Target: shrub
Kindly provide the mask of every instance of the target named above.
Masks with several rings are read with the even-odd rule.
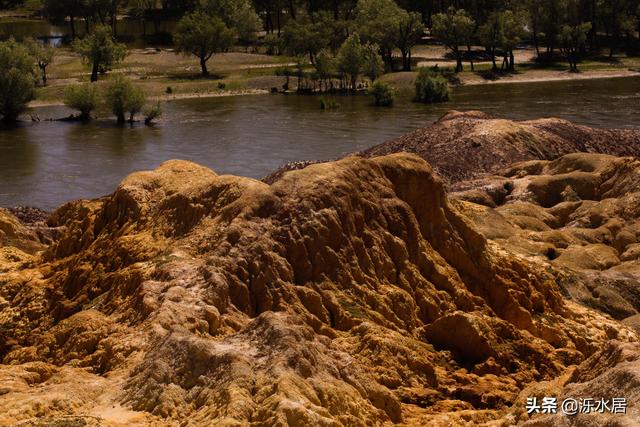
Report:
[[[64,94],[64,104],[68,107],[80,112],[79,118],[82,120],[91,120],[91,112],[96,108],[98,101],[98,93],[95,85],[88,83],[80,85],[75,85],[67,87]]]
[[[336,109],[340,107],[340,104],[334,100],[333,99],[321,97],[320,100],[320,108],[323,110],[327,110]]]
[[[373,96],[376,106],[382,106],[389,107],[393,105],[395,95],[395,91],[393,87],[386,83],[379,81],[375,81],[369,90],[369,94]]]
[[[173,92],[173,88],[170,86],[169,85],[166,89],[166,93],[168,94],[172,94]]]
[[[266,51],[266,55],[279,55],[283,52],[283,47],[282,38],[275,34],[267,34],[264,38],[264,44]]]
[[[447,80],[441,75],[432,70],[425,68],[421,68],[415,81],[415,97],[413,101],[427,103],[444,102],[449,100],[449,89]]]
[[[149,126],[150,125],[158,118],[162,115],[162,111],[161,107],[159,103],[156,104],[156,105],[149,107],[146,108],[144,112],[145,118],[145,124]]]
[[[125,114],[129,113],[129,122],[133,122],[136,114],[141,111],[145,103],[145,95],[141,88],[133,85],[131,81],[121,76],[117,76],[111,80],[107,87],[106,94],[106,100],[116,118],[117,117],[118,123],[125,123]]]

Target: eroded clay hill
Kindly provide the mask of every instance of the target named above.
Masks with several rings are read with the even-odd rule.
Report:
[[[437,173],[449,184],[496,172],[514,163],[529,160],[552,160],[569,153],[580,152],[608,154],[618,156],[640,156],[640,130],[599,129],[577,125],[567,121],[553,118],[528,121],[517,121],[495,118],[479,111],[463,112],[452,111],[430,126],[410,133],[392,141],[381,144],[363,152],[365,156],[377,156],[400,152],[415,153],[429,162]]]
[[[459,200],[451,202],[475,224],[484,236],[511,254],[519,254],[540,269],[551,273],[567,298],[605,313],[638,331],[640,325],[640,160],[630,157],[616,157],[599,154],[574,153],[552,161],[530,161],[516,164],[495,175],[456,184],[458,191],[452,195]],[[638,344],[624,345],[613,341],[577,369],[551,382],[538,384],[520,396],[528,395],[590,398],[594,396],[621,396],[635,402],[640,394],[640,348]],[[598,415],[581,414],[571,418],[571,425],[636,425],[640,415],[637,407],[632,407],[623,419]],[[530,425],[565,426],[566,420],[559,416],[542,416]]]
[[[589,362],[612,340],[634,346],[636,334],[612,319],[565,299],[553,273],[540,268],[538,262],[507,252],[499,243],[488,241],[469,219],[463,202],[448,202],[442,182],[424,160],[407,153],[368,159],[353,157],[288,173],[272,185],[245,178],[222,176],[190,162],[170,161],[154,171],[132,174],[108,198],[67,204],[54,213],[48,222],[61,236],[40,253],[21,242],[35,239],[3,211],[4,252],[14,252],[15,262],[4,262],[0,283],[0,324],[3,344],[0,348],[0,424],[61,422],[112,425],[246,425],[261,426],[474,425],[499,419],[509,424],[528,420],[518,403],[525,388],[561,377],[569,366]]]

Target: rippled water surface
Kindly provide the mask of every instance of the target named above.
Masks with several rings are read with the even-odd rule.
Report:
[[[310,159],[330,159],[380,143],[431,123],[449,109],[467,110],[476,109],[507,118],[526,119],[555,116],[591,126],[640,128],[640,78],[621,79],[525,84],[511,84],[463,87],[455,90],[452,102],[439,105],[420,105],[401,97],[393,108],[374,108],[365,96],[336,98],[342,107],[335,111],[320,111],[318,97],[290,95],[258,95],[173,101],[164,105],[164,118],[155,128],[147,128],[141,125],[121,127],[106,119],[90,124],[55,122],[25,123],[15,130],[0,130],[0,206],[28,205],[51,209],[71,199],[96,197],[112,192],[119,181],[132,171],[154,168],[165,160],[178,158],[195,161],[219,172],[260,178],[287,161]],[[41,118],[65,116],[70,112],[63,107],[49,107],[36,111]]]

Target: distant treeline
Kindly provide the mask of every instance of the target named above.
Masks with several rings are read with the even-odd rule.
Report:
[[[627,52],[637,51],[640,20],[640,0],[330,0],[25,0],[0,0],[2,8],[28,7],[55,23],[69,23],[71,35],[75,38],[77,25],[84,25],[87,31],[95,24],[111,25],[115,36],[117,17],[125,16],[142,22],[157,26],[161,20],[178,20],[186,14],[199,10],[218,16],[235,31],[239,42],[248,46],[264,39],[257,34],[260,30],[283,39],[277,43],[272,39],[266,39],[269,49],[294,54],[307,53],[311,59],[324,47],[334,51],[354,32],[358,32],[363,41],[377,44],[384,62],[391,62],[391,52],[401,50],[404,70],[410,68],[411,47],[427,36],[446,45],[457,59],[459,69],[462,59],[471,57],[471,46],[481,45],[494,56],[503,57],[503,67],[513,67],[512,51],[516,44],[527,42],[535,46],[541,59],[560,52],[571,61],[587,53],[598,53],[605,47],[612,56],[616,49]]]

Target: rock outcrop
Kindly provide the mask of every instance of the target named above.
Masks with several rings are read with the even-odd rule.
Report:
[[[190,162],[169,161],[156,170],[130,175],[109,198],[67,204],[52,214],[48,225],[62,230],[55,242],[26,261],[10,264],[0,278],[0,359],[0,424],[73,421],[79,423],[181,425],[345,426],[394,424],[423,425],[479,424],[504,417],[527,384],[557,379],[570,365],[582,363],[613,339],[632,345],[637,339],[633,331],[610,318],[565,299],[553,273],[491,241],[469,219],[465,202],[447,200],[443,183],[425,161],[412,154],[397,154],[371,159],[352,157],[287,173],[271,185],[250,179],[220,175]]]
[[[395,140],[384,143],[366,150],[362,154],[368,157],[400,152],[408,152],[416,154],[429,162],[437,173],[449,184],[472,179],[502,170],[514,163],[530,160],[553,160],[563,155],[578,152],[608,154],[618,156],[640,156],[640,130],[599,129],[577,125],[567,121],[553,118],[528,121],[517,121],[495,118],[481,112],[462,112],[452,111],[430,126],[410,133]]]
[[[498,175],[456,184],[461,191],[453,194],[458,198],[493,207],[487,208],[466,204],[466,211],[487,237],[498,243],[507,250],[537,261],[553,271],[565,292],[575,300],[600,310],[620,320],[628,318],[632,325],[640,307],[640,201],[640,161],[634,158],[592,154],[577,153],[564,156],[554,161],[532,161],[516,164]],[[505,195],[495,198],[495,188],[505,188]]]

